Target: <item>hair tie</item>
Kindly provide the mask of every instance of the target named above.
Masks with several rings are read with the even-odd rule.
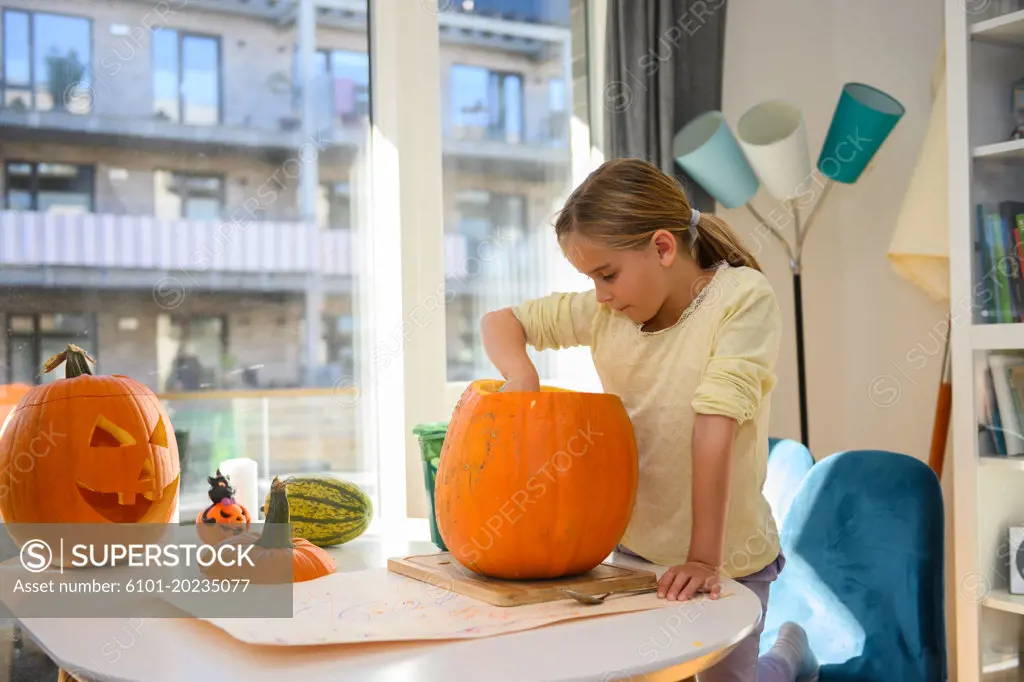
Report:
[[[695,208],[692,208],[689,226],[689,231],[691,242],[694,241],[698,238],[697,226],[699,222],[701,215],[700,211]]]

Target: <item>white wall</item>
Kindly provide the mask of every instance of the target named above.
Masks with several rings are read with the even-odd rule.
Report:
[[[729,0],[724,71],[723,112],[733,128],[744,111],[758,102],[774,97],[786,97],[803,107],[813,161],[817,157],[843,83],[859,80],[888,92],[904,104],[906,113],[856,186],[836,185],[805,244],[803,275],[804,321],[808,384],[810,448],[817,459],[849,449],[886,449],[928,460],[948,303],[934,301],[912,284],[895,274],[885,256],[924,136],[931,107],[931,77],[943,38],[943,7],[932,0],[861,0],[857,2],[794,0],[767,3],[756,0]],[[779,382],[773,405],[771,435],[800,438],[792,282],[787,262],[776,242],[762,238],[758,258],[776,289],[787,326],[778,368]],[[945,474],[947,575],[952,577],[951,464],[948,447]],[[756,247],[755,222],[745,209],[719,212]],[[763,188],[753,202],[765,217],[778,205]],[[955,578],[947,578],[947,633],[953,620]],[[955,672],[954,640],[949,636],[951,675]]]
[[[753,0],[729,0],[722,109],[732,127],[747,108],[768,98],[783,97],[796,102],[804,110],[812,158],[815,162],[844,82],[861,81],[886,91],[904,104],[907,112],[856,186],[836,184],[805,244],[803,277],[810,444],[817,459],[843,449],[885,448],[927,459],[942,349],[942,325],[948,308],[894,273],[885,255],[921,144],[930,109],[930,79],[943,36],[942,7],[931,0],[862,0],[856,3],[800,0],[766,3]],[[776,242],[762,238],[758,256],[777,291],[788,326],[778,370],[780,381],[773,404],[772,435],[800,438],[792,284],[787,262]],[[746,210],[720,211],[756,247],[755,221]],[[766,217],[778,204],[763,188],[753,202]],[[879,375],[886,377],[873,394],[869,389]],[[899,389],[899,398],[886,405]]]

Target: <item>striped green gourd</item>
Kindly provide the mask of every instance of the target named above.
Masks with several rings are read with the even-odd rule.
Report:
[[[373,516],[372,503],[368,496],[355,484],[327,474],[292,475],[284,480],[289,506],[293,538],[303,538],[320,547],[344,544],[358,537],[368,528]],[[264,510],[269,502],[269,495],[265,501]]]

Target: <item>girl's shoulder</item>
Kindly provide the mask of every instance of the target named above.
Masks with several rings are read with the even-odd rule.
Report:
[[[740,306],[753,301],[767,299],[776,302],[776,294],[770,282],[765,274],[759,270],[746,266],[731,266],[727,265],[722,267],[716,275],[710,286],[719,289],[716,297],[720,303],[728,304],[727,307]]]

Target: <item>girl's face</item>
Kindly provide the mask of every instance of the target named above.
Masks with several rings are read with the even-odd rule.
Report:
[[[636,324],[642,324],[652,319],[659,312],[670,292],[669,269],[678,256],[676,238],[668,231],[658,231],[642,249],[615,249],[575,234],[565,237],[563,247],[566,257],[577,270],[591,278],[595,285],[597,302],[606,304],[625,315]]]

